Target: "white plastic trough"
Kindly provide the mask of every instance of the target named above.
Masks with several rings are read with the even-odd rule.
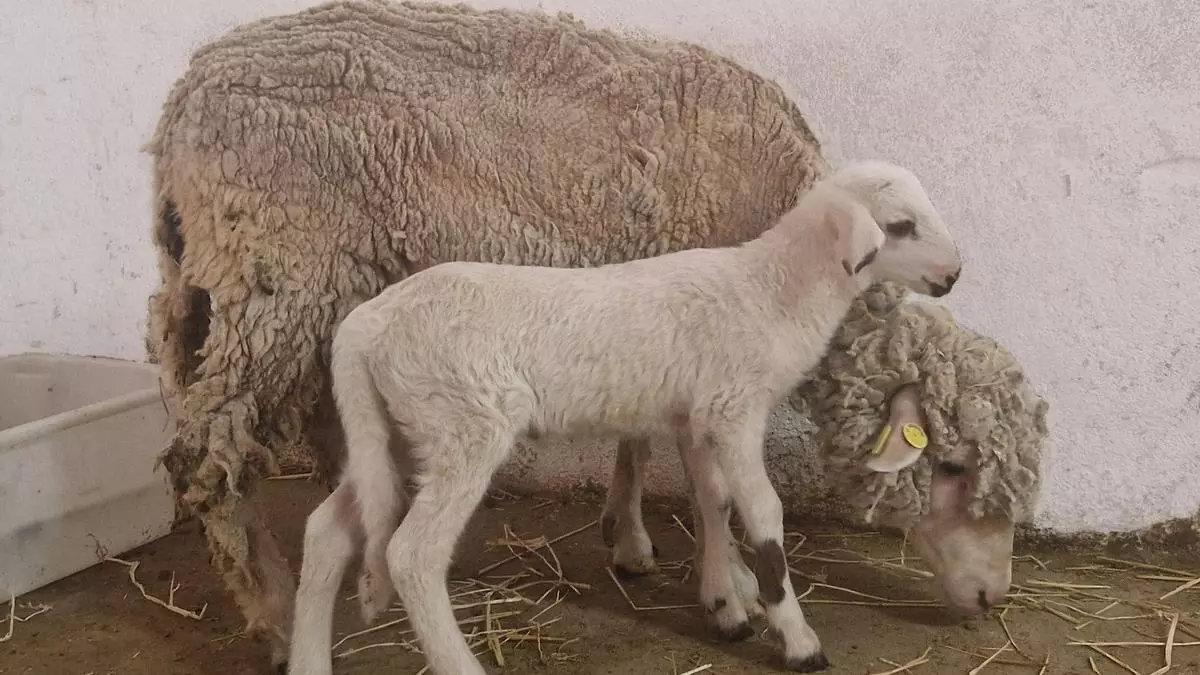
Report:
[[[169,438],[168,422],[159,393],[156,368],[146,364],[83,357],[29,354],[0,358],[0,603],[97,563],[104,552],[114,556],[169,533],[173,519],[173,498],[165,470],[155,468],[155,460]]]

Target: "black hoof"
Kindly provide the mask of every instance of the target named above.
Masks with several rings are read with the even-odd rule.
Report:
[[[749,638],[754,634],[754,630],[748,622],[743,622],[730,629],[717,628],[717,632],[719,636],[723,641],[732,642],[737,642],[745,640]]]
[[[823,652],[818,652],[816,655],[802,659],[789,659],[786,664],[787,670],[795,672],[807,673],[823,671],[829,668],[831,664]]]
[[[656,545],[652,543],[652,553],[653,557],[657,558],[661,557],[660,556],[659,548]]]
[[[277,675],[287,675],[288,663],[289,662],[285,661],[276,665],[274,670]]]

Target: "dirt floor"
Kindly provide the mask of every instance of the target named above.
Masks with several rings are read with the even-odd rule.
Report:
[[[791,523],[787,547],[797,591],[813,588],[803,600],[806,615],[821,637],[835,673],[1038,673],[1049,658],[1045,673],[1153,673],[1164,665],[1165,643],[1171,633],[1173,673],[1200,673],[1200,583],[1159,600],[1200,573],[1200,561],[1155,554],[1144,568],[1104,558],[1100,551],[1020,550],[1013,567],[1015,585],[1007,608],[970,622],[955,621],[937,606],[930,583],[919,576],[919,560],[901,554],[903,541],[890,535],[831,529],[826,525]],[[601,507],[595,494],[572,502],[497,493],[479,511],[462,546],[452,577],[465,632],[475,631],[483,661],[492,672],[664,674],[780,672],[776,649],[762,633],[741,643],[723,643],[711,636],[695,603],[696,580],[689,572],[688,514],[674,506],[647,505],[647,525],[661,553],[662,574],[622,581],[628,600],[605,566],[607,551],[594,524]],[[266,648],[240,635],[240,616],[208,567],[204,541],[194,522],[169,536],[121,557],[141,563],[136,575],[152,594],[166,599],[172,576],[180,586],[173,602],[188,611],[206,607],[201,621],[179,616],[142,598],[122,565],[108,561],[18,599],[10,640],[0,643],[0,673],[266,673]],[[416,672],[422,667],[400,609],[379,620],[398,623],[345,641],[336,647],[335,673]],[[298,562],[303,518],[322,496],[319,488],[299,480],[269,483],[267,495],[287,551]],[[353,600],[342,600],[334,640],[363,629]],[[480,569],[511,555],[506,543],[524,556],[480,575]],[[1139,642],[1136,646],[1080,646],[1071,642]],[[525,548],[544,536],[553,543],[531,555]],[[0,604],[0,639],[6,633],[8,607]],[[909,672],[897,667],[922,658]]]

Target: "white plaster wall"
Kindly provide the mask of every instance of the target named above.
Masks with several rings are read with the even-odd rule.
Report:
[[[1200,502],[1200,229],[1200,12],[1193,0],[1003,0],[989,3],[952,0],[763,0],[738,4],[724,0],[475,0],[479,7],[539,7],[573,12],[591,25],[699,42],[777,80],[800,103],[831,158],[881,156],[913,166],[960,237],[968,264],[963,278],[947,302],[965,324],[996,337],[1018,355],[1051,402],[1054,448],[1039,524],[1063,531],[1126,529],[1197,512]],[[30,350],[142,358],[145,300],[156,280],[149,240],[149,163],[137,148],[148,139],[167,91],[192,49],[241,21],[310,5],[299,1],[52,0],[13,5],[0,30],[0,355]],[[792,502],[822,493],[795,417],[784,415],[767,447],[778,479]],[[553,484],[607,476],[609,458],[557,452],[529,464],[524,454],[515,473]],[[676,464],[656,463],[656,486],[678,485]]]

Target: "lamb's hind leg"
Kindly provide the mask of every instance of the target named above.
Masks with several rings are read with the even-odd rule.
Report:
[[[620,572],[633,575],[655,573],[658,569],[655,559],[657,552],[645,528],[642,517],[641,500],[645,466],[650,454],[649,440],[645,438],[621,439],[618,445],[614,469],[601,521],[601,530],[604,541],[612,550],[613,566]]]
[[[361,522],[352,490],[347,483],[342,483],[308,517],[305,530],[303,560],[295,604],[295,618],[290,650],[289,671],[292,675],[320,675],[331,673],[331,643],[332,621],[337,595],[346,569],[362,542]]]
[[[516,435],[498,428],[486,428],[477,419],[470,430],[457,423],[446,423],[455,432],[421,450],[420,473],[415,477],[419,487],[406,515],[387,546],[387,560],[390,573],[431,671],[437,675],[485,675],[483,668],[471,651],[456,621],[447,587],[447,575],[456,543],[472,514],[485,493],[492,475],[508,455]]]

